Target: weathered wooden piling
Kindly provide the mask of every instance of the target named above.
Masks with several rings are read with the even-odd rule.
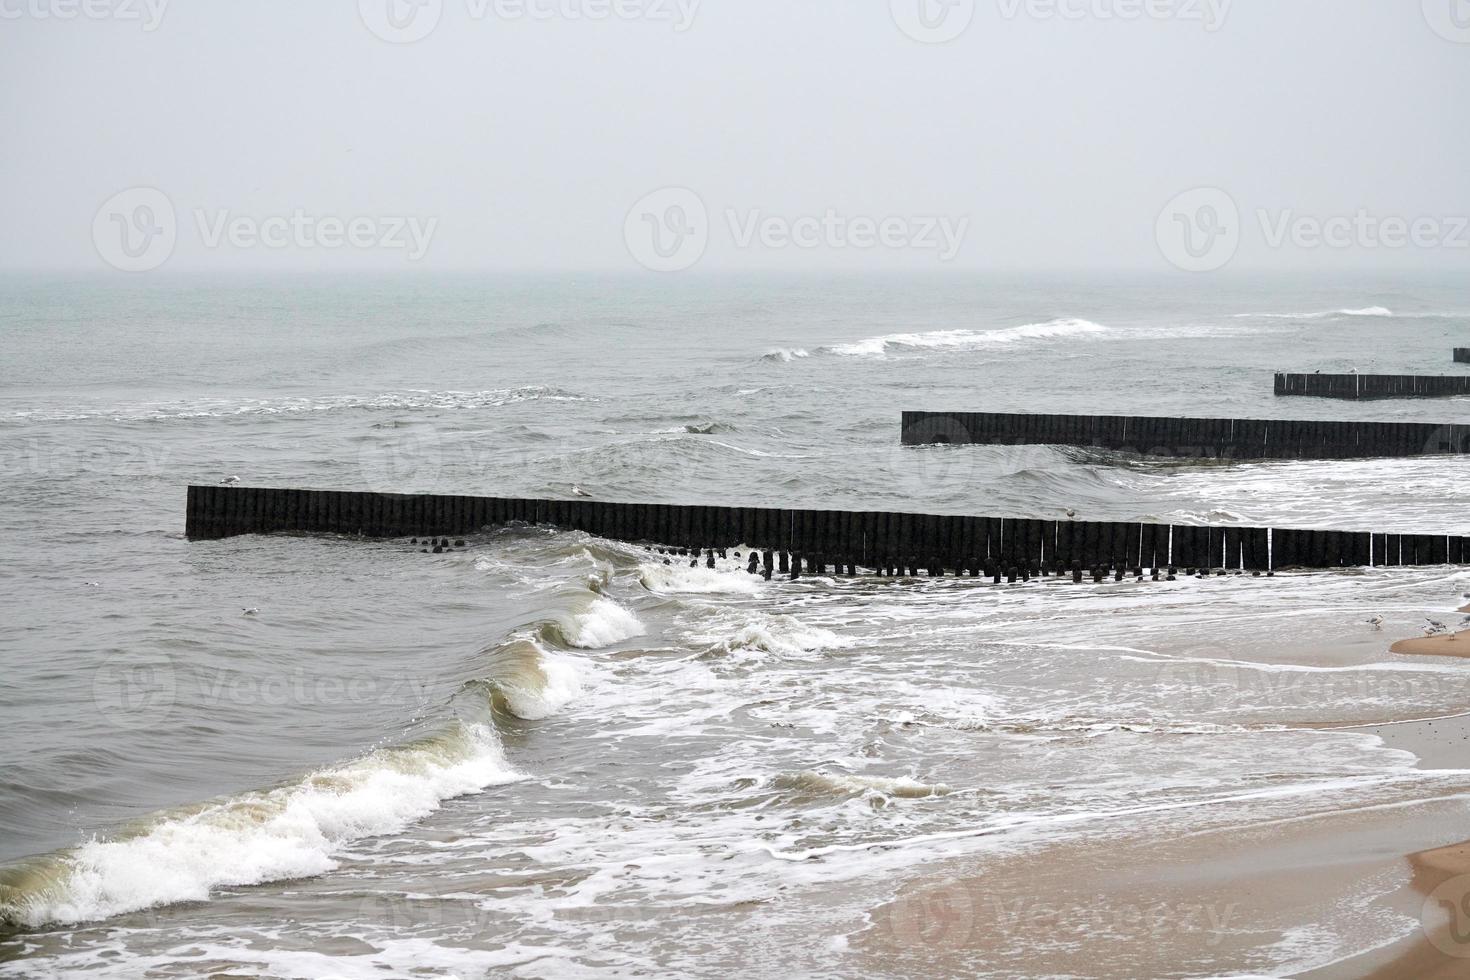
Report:
[[[937,413],[909,411],[902,414],[902,441],[904,445],[929,445],[932,438],[949,445],[1059,445],[1094,448],[1172,458],[1228,459],[1234,460],[1375,458],[1470,453],[1470,424],[1291,420],[1046,415],[990,413]],[[1470,382],[1470,377],[1449,380]],[[1470,394],[1468,385],[1460,394]]]
[[[510,524],[545,524],[643,545],[710,565],[717,553],[744,544],[764,576],[855,572],[859,566],[887,574],[917,576],[921,567],[935,575],[984,575],[996,582],[1014,572],[1018,579],[1071,570],[1075,582],[1085,570],[1141,575],[1145,567],[1266,571],[1287,568],[1470,564],[1470,537],[1228,526],[1159,525],[1130,522],[1083,522],[878,512],[829,512],[574,501],[551,501],[198,486],[188,488],[185,529],[190,540],[209,540],[254,533],[333,533],[374,537],[417,537],[427,546],[449,548],[451,538]]]
[[[1470,348],[1455,348],[1453,352],[1453,360],[1457,363],[1470,363]]]

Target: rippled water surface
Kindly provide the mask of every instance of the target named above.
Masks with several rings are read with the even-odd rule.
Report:
[[[1273,370],[1456,373],[1470,304],[1459,283],[1427,279],[481,278],[7,279],[0,283],[0,536],[7,615],[0,619],[0,976],[318,976],[883,975],[932,945],[933,933],[884,911],[943,869],[981,876],[1028,852],[1098,853],[1153,837],[1244,833],[1337,815],[1462,804],[1470,773],[1434,770],[1351,725],[1470,711],[1470,676],[1459,661],[1392,657],[1385,642],[1461,605],[1470,577],[1448,567],[1161,583],[991,585],[977,580],[820,579],[761,582],[732,554],[710,569],[628,545],[530,527],[486,532],[439,556],[411,542],[277,536],[191,544],[182,539],[184,489],[190,482],[566,497],[575,485],[601,499],[914,510],[1015,516],[1229,522],[1466,534],[1463,459],[1186,465],[1063,448],[899,447],[899,411],[935,409],[1470,421],[1465,399],[1355,404],[1272,397]],[[1365,893],[1318,922],[1274,921],[1176,963],[1179,975],[1298,969],[1398,935],[1404,923],[1368,915]],[[1068,975],[1046,952],[1001,937],[986,960],[929,962],[931,975]]]

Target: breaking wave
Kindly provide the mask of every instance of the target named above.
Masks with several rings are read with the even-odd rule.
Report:
[[[1109,328],[1085,319],[1067,318],[1006,328],[982,331],[961,329],[884,335],[845,344],[840,344],[819,348],[819,352],[851,357],[881,357],[890,353],[936,350],[972,350],[1006,346],[1020,342],[1102,334],[1109,332]]]
[[[582,677],[577,661],[572,657],[546,650],[530,638],[521,637],[507,642],[490,651],[487,657],[488,672],[484,680],[491,690],[491,705],[494,710],[507,712],[516,718],[527,721],[537,721],[553,716],[568,704],[580,697],[583,691]]]
[[[779,348],[762,355],[760,360],[786,363],[796,359],[808,358],[812,355],[808,350],[801,348]]]
[[[644,634],[646,630],[643,623],[634,614],[610,599],[596,596],[587,605],[585,609],[565,617],[559,617],[548,623],[543,629],[548,638],[567,646],[582,649],[594,649],[607,646]]]
[[[1372,317],[1391,318],[1397,314],[1381,305],[1359,309],[1343,309],[1305,313],[1247,313],[1235,314],[1235,318],[1251,318],[1297,320],[1313,320],[1342,317]]]
[[[95,840],[6,871],[0,878],[0,924],[19,927],[87,921],[178,902],[208,900],[213,889],[322,874],[338,866],[334,854],[354,840],[398,832],[437,809],[444,800],[525,778],[507,764],[494,730],[485,725],[457,721],[441,734],[397,747],[381,749],[352,762],[313,773],[289,785],[159,814],[133,833],[108,840]]]
[[[695,594],[732,593],[754,594],[760,591],[761,579],[742,572],[734,572],[675,564],[663,565],[644,564],[640,569],[639,578],[642,585],[651,592],[662,594],[690,593]]]

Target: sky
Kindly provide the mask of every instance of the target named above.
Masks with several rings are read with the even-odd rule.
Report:
[[[0,269],[96,270],[135,275],[172,269],[621,270],[666,274],[741,269],[1134,269],[1207,273],[1224,268],[1470,268],[1470,0],[504,0],[0,0]]]

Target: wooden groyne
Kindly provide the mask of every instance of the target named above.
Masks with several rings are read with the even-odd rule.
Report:
[[[1470,375],[1454,376],[1374,375],[1344,374],[1291,374],[1277,373],[1275,377],[1275,395],[1280,396],[1303,396],[1348,399],[1363,399],[1449,397],[1470,395]]]
[[[208,486],[190,486],[187,497],[186,534],[192,541],[281,532],[349,534],[375,538],[464,535],[511,524],[548,525],[630,543],[672,547],[696,554],[743,545],[761,551],[767,577],[779,560],[780,572],[834,568],[853,575],[859,568],[885,574],[1023,575],[1080,571],[1141,574],[1143,569],[1186,568],[1264,571],[1287,568],[1462,564],[1470,561],[1470,538],[1445,535],[1404,535],[1333,531],[1002,518],[927,514],[616,503],[592,500],[556,500]]]
[[[906,445],[958,444],[995,445],[1057,445],[1090,447],[1164,457],[1250,460],[1271,459],[1333,459],[1411,456],[1470,452],[1470,425],[1412,423],[1026,414],[906,412],[902,414],[902,442]]]

